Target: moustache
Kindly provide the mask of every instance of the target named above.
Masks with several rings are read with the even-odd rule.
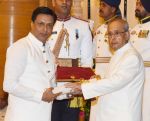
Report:
[[[137,8],[135,11],[135,13],[139,13],[140,12]]]
[[[64,4],[60,7],[65,8],[67,8],[67,6],[68,5]]]
[[[102,13],[104,12],[100,9],[99,12]]]
[[[44,33],[39,33],[43,36],[47,36],[50,35],[46,32]]]

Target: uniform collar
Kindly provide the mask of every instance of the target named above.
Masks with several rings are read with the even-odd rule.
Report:
[[[65,18],[61,18],[58,16],[57,15],[57,20],[60,21],[67,21],[71,19],[71,16],[70,15]]]
[[[148,16],[146,17],[141,20],[140,19],[140,24],[142,24],[146,23],[150,21],[150,16]]]
[[[109,19],[105,21],[105,24],[107,24],[112,20],[120,16],[116,15],[114,16]]]

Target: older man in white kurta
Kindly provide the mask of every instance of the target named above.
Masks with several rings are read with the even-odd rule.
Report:
[[[138,53],[132,46],[128,41],[129,39],[129,34],[127,22],[121,19],[116,19],[111,22],[108,26],[108,36],[111,49],[115,50],[114,51],[114,54],[111,59],[109,65],[108,70],[106,74],[104,79],[99,80],[95,81],[92,82],[93,78],[89,83],[77,84],[79,83],[73,84],[68,84],[67,87],[71,87],[76,93],[82,89],[82,92],[86,100],[95,97],[100,96],[100,103],[97,107],[96,113],[96,117],[95,121],[141,121],[141,111],[142,97],[144,78],[144,67],[142,58]]]
[[[108,22],[115,18],[120,17],[121,17],[121,13],[119,8],[118,10],[121,1],[119,0],[101,0],[100,3],[100,8],[99,12],[100,16],[101,17],[105,20],[104,24],[103,24],[96,29],[98,30],[96,30],[93,42],[95,47],[93,48],[96,50],[94,50],[96,54],[95,53],[96,65],[95,71],[98,76],[99,74],[101,78],[104,78],[105,73],[109,62],[112,55],[111,51],[109,47],[107,32],[107,28]],[[95,113],[94,113],[96,109],[99,102],[97,101],[99,100],[95,100],[91,102],[91,110],[90,121],[94,121],[95,119]],[[113,10],[116,9],[115,11]],[[103,7],[104,6],[106,7]]]
[[[6,114],[5,121],[50,121],[51,117],[51,108],[52,104],[51,102],[55,97],[57,95],[52,94],[51,87],[55,86],[55,67],[54,58],[53,54],[49,50],[48,45],[46,41],[50,35],[54,24],[56,19],[56,16],[53,11],[46,7],[39,7],[34,10],[32,17],[31,32],[27,36],[19,40],[12,45],[8,48],[7,53],[5,69],[4,86],[4,90],[9,93],[8,105]]]

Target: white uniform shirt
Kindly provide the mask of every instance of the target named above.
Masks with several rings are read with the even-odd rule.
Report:
[[[140,24],[136,25],[131,31],[131,41],[133,45],[141,55],[144,61],[150,61],[150,21],[142,24]],[[141,121],[150,121],[150,93],[149,95],[150,89],[150,67],[145,67],[145,81],[144,85],[143,102],[143,120]],[[141,34],[140,36],[140,32],[141,30]],[[142,32],[143,30],[143,34],[142,36]]]
[[[38,40],[30,33],[25,37],[21,39],[16,42],[11,46],[8,48],[7,53],[5,69],[4,84],[4,90],[9,93],[8,106],[5,118],[5,121],[49,121],[51,118],[51,103],[43,102],[42,100],[42,96],[45,89],[51,87],[55,85],[54,78],[55,80],[55,70],[54,57],[52,53],[50,51],[47,43],[43,47],[43,43]]]
[[[94,45],[93,49],[94,57],[97,58],[109,58],[113,55],[112,54],[109,49],[109,46],[107,34],[107,24],[103,24],[96,30],[93,42],[93,47]],[[94,63],[96,64],[95,66],[95,70],[96,74],[101,76],[101,78],[104,78],[104,76],[108,66],[108,63]],[[91,101],[90,119],[90,121],[95,121],[96,113],[96,108],[97,108],[99,104],[98,99]]]
[[[58,36],[61,29],[62,29],[63,24],[65,29],[66,28],[69,34],[69,40],[70,46],[68,51],[66,48],[66,43],[64,39],[58,58],[73,58],[71,59],[81,58],[81,66],[90,67],[92,67],[93,63],[92,58],[92,39],[91,32],[89,28],[88,22],[82,21],[84,20],[77,19],[73,17],[70,18],[72,19],[65,21],[59,21],[57,20],[55,24],[53,29],[53,33],[50,38],[49,41],[50,46],[52,51],[54,47]]]
[[[131,39],[130,39],[133,45],[138,51],[141,55],[144,61],[150,61],[150,22],[146,22],[148,23],[140,24],[136,25],[131,31]],[[141,31],[143,30],[146,30],[148,33],[149,34],[145,37],[138,37],[140,32]]]
[[[107,34],[107,24],[102,24],[96,31],[94,38],[94,40],[96,43],[96,57],[108,57],[112,56],[112,55],[109,50],[109,46]]]
[[[95,121],[141,121],[141,108],[143,87],[144,79],[144,67],[142,57],[135,50],[131,45],[132,44],[128,43],[118,50],[115,53],[112,57],[109,64],[109,68],[106,74],[106,78],[104,79],[99,80],[95,82],[88,83],[82,84],[81,88],[82,88],[83,95],[85,99],[94,98],[92,97],[100,96],[99,101],[99,105],[97,106],[96,115]]]
[[[66,28],[69,35],[69,41],[70,45],[69,49],[66,49],[66,41],[64,40],[62,45],[60,51],[58,58],[69,58],[74,59],[79,58],[81,59],[80,64],[80,66],[85,67],[92,67],[93,63],[92,52],[92,38],[91,31],[90,31],[88,22],[72,17],[69,20],[65,21],[61,21],[57,20],[55,24],[53,29],[53,33],[50,38],[49,41],[50,47],[52,51],[54,47],[57,40],[58,35],[64,25],[65,30]],[[67,98],[66,95],[61,95],[63,96],[58,96],[57,100],[58,99],[63,99]],[[64,84],[64,82],[61,82],[57,83],[57,86],[60,86]],[[63,39],[66,39],[66,35],[65,38]]]
[[[97,29],[95,34],[94,38],[93,42],[94,40],[94,46],[96,46],[92,48],[97,48],[93,51],[95,51],[95,56],[96,58],[99,57],[97,58],[101,57],[99,58],[103,57],[106,58],[104,57],[109,57],[109,59],[112,55],[112,54],[109,49],[109,46],[107,34],[107,24],[104,24],[102,25]],[[104,78],[105,73],[108,65],[108,63],[96,63],[96,67],[95,71],[96,69],[96,74],[101,76],[101,78]]]

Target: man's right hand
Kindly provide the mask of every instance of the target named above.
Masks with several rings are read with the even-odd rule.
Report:
[[[48,103],[54,100],[57,96],[61,94],[62,93],[58,93],[54,94],[52,92],[53,88],[47,88],[43,94],[42,99],[42,101],[48,102]]]

